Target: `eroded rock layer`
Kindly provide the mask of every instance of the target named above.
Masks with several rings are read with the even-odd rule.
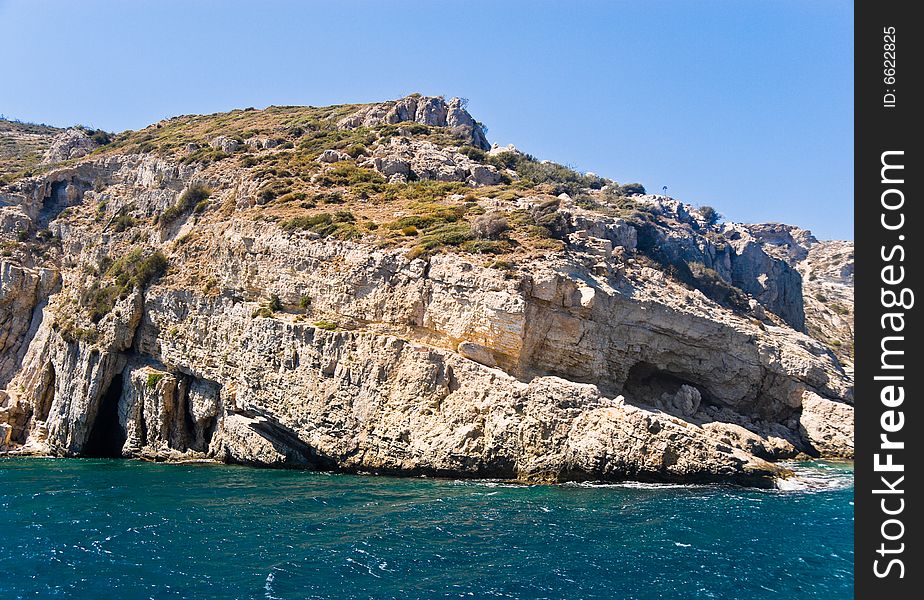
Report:
[[[803,260],[776,253],[761,226],[715,226],[688,205],[526,156],[513,148],[489,150],[482,128],[457,100],[414,96],[390,103],[317,109],[282,107],[167,120],[143,131],[119,134],[95,151],[89,146],[31,177],[17,177],[0,190],[0,233],[4,241],[0,284],[0,452],[140,457],[158,460],[210,459],[264,466],[551,481],[580,480],[727,481],[763,485],[787,472],[773,462],[798,456],[852,457],[852,379],[830,347],[812,337],[811,312],[803,301]],[[71,131],[51,148],[62,148],[80,136]]]

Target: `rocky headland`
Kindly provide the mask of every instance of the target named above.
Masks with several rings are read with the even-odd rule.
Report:
[[[798,457],[853,458],[852,243],[818,241],[807,231],[786,225],[719,223],[713,211],[531,157],[513,147],[490,146],[483,127],[458,99],[413,95],[392,102],[326,107],[273,107],[167,119],[144,129],[111,135],[79,128],[34,133],[4,121],[0,212],[0,453],[70,456],[120,456],[162,460],[213,460],[264,466],[550,482],[574,480],[722,481],[764,486],[789,472],[777,462]]]

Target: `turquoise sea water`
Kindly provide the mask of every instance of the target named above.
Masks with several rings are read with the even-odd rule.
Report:
[[[609,598],[621,599],[752,598],[834,599],[852,597],[853,545],[852,471],[849,466],[818,463],[801,468],[810,483],[787,491],[760,491],[728,487],[625,485],[518,486],[499,483],[375,477],[204,465],[162,465],[120,460],[0,459],[0,593],[1,597],[144,598]]]

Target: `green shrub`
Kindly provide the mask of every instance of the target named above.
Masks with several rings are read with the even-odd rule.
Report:
[[[509,261],[501,260],[496,260],[490,264],[489,267],[490,268],[506,271],[511,271],[515,269],[515,265]]]
[[[333,168],[318,176],[317,183],[323,186],[351,186],[363,183],[375,185],[376,191],[381,191],[384,187],[386,180],[380,173],[371,169],[361,168],[349,162],[341,162],[336,164]]]
[[[476,236],[482,239],[495,240],[503,233],[509,229],[509,226],[506,217],[502,212],[497,211],[493,211],[488,213],[476,216],[472,223],[472,230]]]
[[[307,195],[305,192],[289,192],[277,198],[277,202],[281,204],[284,203],[299,201],[304,201],[302,205],[307,204],[307,207],[314,207],[315,203],[312,201],[306,201]]]
[[[137,221],[131,216],[126,214],[122,214],[114,219],[112,223],[113,231],[118,233],[129,229],[135,225]]]
[[[419,258],[425,259],[428,255],[428,251],[424,247],[417,245],[412,248],[405,254],[405,258],[410,261]]]
[[[699,212],[708,225],[715,225],[721,218],[720,213],[710,206],[706,205],[699,208]]]
[[[530,207],[528,215],[532,222],[532,226],[539,229],[532,229],[536,236],[542,238],[554,238],[559,239],[564,237],[568,232],[569,224],[568,220],[559,210],[560,204],[560,200],[556,198],[551,198]]]
[[[830,308],[838,315],[848,315],[850,311],[848,308],[838,303],[834,303]]]
[[[576,205],[582,208],[590,210],[595,210],[601,208],[600,204],[590,195],[583,193],[578,193],[573,198]]]
[[[445,223],[432,228],[420,237],[420,242],[405,255],[409,261],[417,258],[425,258],[437,250],[444,247],[458,247],[474,239],[474,234],[467,222],[459,221],[460,222]]]
[[[749,310],[748,297],[743,291],[722,279],[715,270],[707,267],[699,262],[687,262],[688,271],[692,278],[693,286],[702,291],[706,296],[723,305],[741,311]],[[684,273],[678,271],[676,274],[681,280],[685,279]]]
[[[625,196],[643,195],[646,194],[646,189],[642,184],[638,183],[629,183],[619,186],[618,191],[620,195]]]
[[[166,272],[168,265],[167,259],[159,250],[145,257],[141,248],[136,248],[127,255],[114,262],[106,272],[113,277],[117,285],[126,293],[136,287],[142,289]]]
[[[141,248],[136,248],[126,255],[112,263],[106,271],[106,276],[112,279],[113,283],[101,286],[100,281],[95,281],[81,293],[80,304],[87,308],[90,318],[95,324],[111,311],[117,301],[126,298],[131,291],[136,288],[143,289],[166,272],[168,265],[166,257],[158,251],[145,256]]]
[[[330,331],[334,331],[338,328],[338,324],[335,322],[327,320],[319,320],[314,323],[314,326],[319,329]]]
[[[554,194],[567,193],[573,196],[585,188],[601,189],[608,181],[598,176],[582,174],[568,167],[549,161],[540,161],[529,155],[508,151],[493,155],[487,157],[487,162],[500,170],[511,169],[517,173],[526,185],[532,185],[551,184]]]
[[[277,294],[272,294],[269,299],[267,306],[271,311],[275,312],[279,312],[283,310],[282,304],[280,299]]]
[[[424,247],[426,250],[430,250],[445,246],[458,246],[467,241],[471,240],[474,236],[470,226],[464,222],[458,222],[454,223],[447,223],[434,228],[428,231],[421,239],[420,245]]]
[[[146,380],[147,387],[152,389],[156,387],[161,380],[165,377],[165,373],[149,373]]]
[[[310,296],[306,295],[301,295],[299,302],[299,306],[302,310],[307,309],[311,306],[311,300]]]
[[[356,237],[359,233],[355,225],[355,216],[347,211],[339,211],[335,213],[321,213],[313,215],[289,219],[280,223],[280,227],[286,231],[308,230],[325,237],[330,236],[345,239]]]
[[[381,138],[387,138],[404,133],[414,136],[426,135],[430,133],[430,128],[425,125],[411,121],[405,121],[397,123],[382,125],[376,128]]]
[[[353,158],[357,158],[368,154],[368,150],[365,145],[359,144],[354,144],[345,149],[345,153]]]
[[[411,135],[425,135],[431,132],[428,126],[419,123],[413,122],[404,122],[399,124],[400,128],[402,129]]]
[[[101,146],[110,144],[112,140],[111,134],[101,129],[93,129],[81,126],[79,128],[83,130],[94,143]]]
[[[462,206],[448,206],[436,204],[419,204],[415,206],[419,214],[408,215],[386,224],[385,227],[395,230],[401,230],[412,227],[418,230],[424,230],[447,223],[453,223],[459,221],[469,208]]]
[[[467,156],[473,160],[477,162],[484,162],[487,158],[487,154],[482,150],[473,146],[464,146],[459,149],[459,153]]]
[[[204,186],[196,184],[189,188],[183,193],[175,204],[165,210],[159,215],[157,223],[164,226],[170,224],[177,220],[183,215],[194,209],[201,203],[207,200],[211,194],[211,190]]]
[[[339,192],[328,192],[326,193],[319,193],[314,195],[313,201],[318,204],[343,204],[344,200],[343,195]]]
[[[384,195],[384,200],[394,200],[400,198],[417,201],[424,203],[443,203],[448,195],[461,194],[469,190],[468,186],[462,182],[447,182],[431,180],[418,180],[402,184],[389,184],[386,188]]]
[[[55,235],[50,229],[44,228],[36,232],[36,239],[41,242],[47,242],[55,240]]]
[[[207,164],[225,159],[231,155],[218,149],[209,147],[201,148],[182,158],[180,162],[183,164],[200,163]],[[141,153],[149,152],[154,149],[153,145],[147,144],[141,144],[137,150]]]
[[[121,292],[117,286],[109,285],[101,287],[97,281],[92,286],[86,289],[81,293],[80,304],[86,308],[90,319],[93,323],[97,323],[106,315],[110,312],[119,298]]]
[[[266,306],[260,307],[254,310],[251,315],[252,318],[270,318],[274,316],[274,312]]]
[[[257,203],[262,205],[273,201],[273,200],[287,196],[291,191],[291,187],[290,180],[281,179],[273,181],[263,186],[257,193]]]

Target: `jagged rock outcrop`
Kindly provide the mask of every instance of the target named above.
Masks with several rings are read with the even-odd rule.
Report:
[[[785,261],[771,256],[765,252],[761,243],[749,236],[747,232],[726,229],[726,237],[734,251],[731,257],[731,282],[776,314],[795,329],[803,330],[805,326],[805,317],[802,299],[802,279],[798,272]]]
[[[81,128],[70,128],[54,137],[49,148],[46,151],[42,163],[47,164],[69,160],[84,157],[100,145],[90,137],[87,131]]]
[[[803,302],[792,293],[800,274],[749,230],[733,240],[697,221],[685,205],[662,197],[638,197],[631,206],[647,208],[642,218],[624,207],[627,200],[592,186],[563,193],[538,184],[505,185],[498,165],[449,143],[364,129],[357,159],[345,152],[344,131],[406,121],[451,128],[465,121],[460,102],[412,98],[335,112],[296,144],[239,145],[211,165],[176,157],[110,151],[4,187],[0,240],[11,245],[0,276],[0,452],[140,457],[157,460],[208,459],[268,466],[552,481],[579,480],[727,481],[763,485],[787,472],[770,461],[801,456],[851,456],[853,380],[829,349],[790,324]],[[479,216],[505,221],[503,228],[471,228]],[[274,125],[257,128],[265,139],[276,139],[289,129]],[[288,116],[288,107],[247,118]],[[568,183],[596,180],[567,174]],[[314,145],[328,136],[334,148]]]
[[[493,185],[501,182],[501,177],[495,167],[478,163],[466,156],[451,149],[443,149],[432,143],[416,141],[403,137],[397,137],[377,148],[369,159],[359,164],[370,166],[393,181],[401,181],[406,182],[409,178],[442,181],[455,181],[466,182],[473,186]],[[336,162],[330,159],[331,155],[325,153],[318,159],[324,162]],[[337,156],[335,160],[344,160],[343,156]]]
[[[814,455],[853,459],[854,454],[853,431],[852,423],[853,417],[853,411],[843,404],[825,399],[811,392],[806,392],[802,400],[802,411],[800,417],[800,428],[806,439],[810,441]]]
[[[449,128],[459,137],[477,148],[489,151],[490,145],[487,141],[483,126],[474,120],[465,108],[464,101],[458,98],[451,98],[448,103],[441,97],[411,95],[396,101],[370,105],[340,120],[338,124],[341,128],[372,127],[383,124],[397,124],[405,122],[414,122],[422,124]]]
[[[221,135],[212,139],[209,144],[213,148],[228,153],[232,153],[240,147],[241,143],[237,140],[228,136]]]
[[[776,223],[739,226],[747,229],[748,233],[761,244],[765,252],[787,262],[800,273],[802,279],[803,301],[807,331],[814,337],[827,344],[848,368],[853,368],[853,292],[854,254],[853,243],[848,241],[819,241],[808,231],[794,226]]]
[[[718,301],[744,309],[748,302],[739,292],[747,295],[795,329],[803,331],[805,324],[801,275],[785,259],[767,253],[763,243],[742,226],[727,224],[722,228],[721,235],[709,228],[704,231],[700,218],[692,213],[689,207],[677,201],[658,196],[640,196],[639,201],[644,203],[650,212],[660,217],[660,222],[647,222],[639,229],[640,243],[644,250],[663,264],[675,269],[684,280]]]
[[[30,335],[30,330],[37,327],[37,312],[59,283],[58,272],[48,269],[31,269],[0,260],[0,385],[5,385],[18,367]]]

